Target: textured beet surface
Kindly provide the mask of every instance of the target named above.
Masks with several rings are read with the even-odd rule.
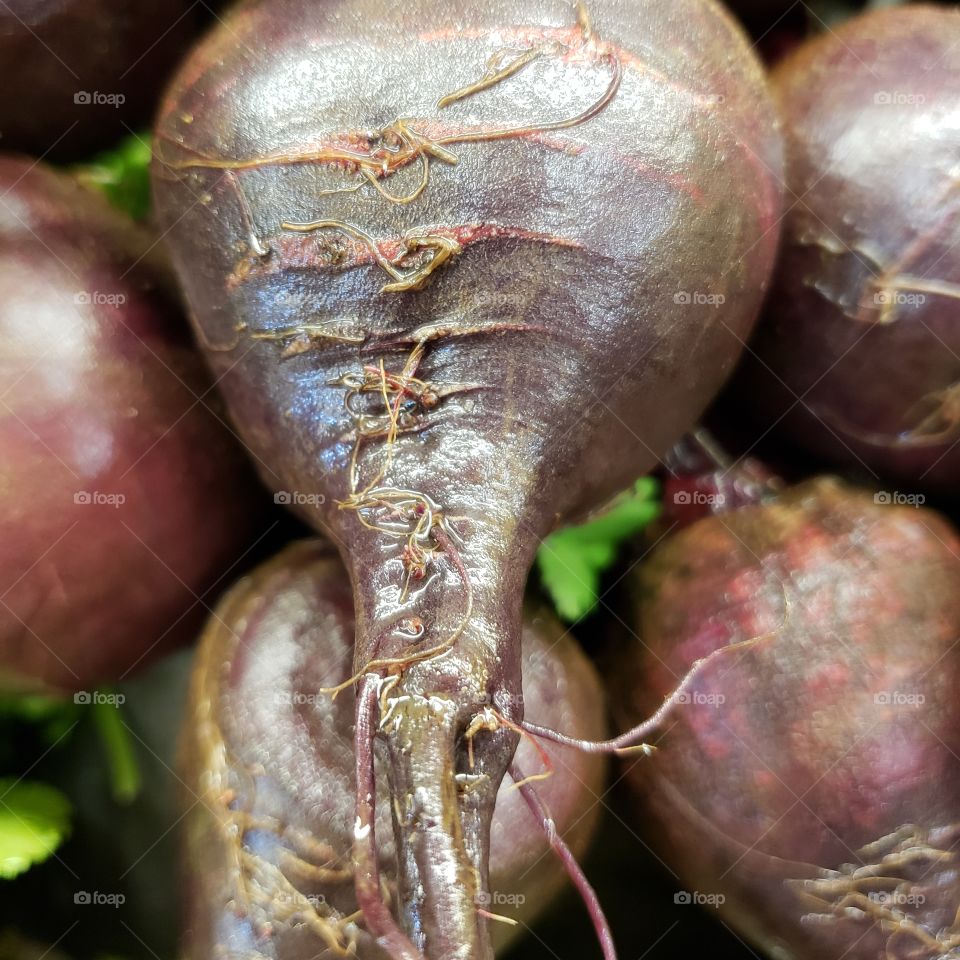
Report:
[[[946,521],[928,510],[875,503],[873,496],[824,479],[792,488],[773,503],[703,520],[667,542],[644,566],[639,576],[638,634],[643,638],[617,662],[622,720],[630,725],[656,709],[696,661],[732,644],[742,643],[701,667],[655,740],[658,752],[631,763],[630,777],[642,800],[641,819],[690,892],[726,898],[721,914],[764,948],[803,960],[929,957],[945,955],[960,946],[957,843],[960,838],[960,705],[955,694],[956,643],[960,622],[960,541]]]
[[[187,937],[184,956],[191,960],[206,960],[223,952],[288,960],[334,956],[355,939],[360,960],[386,956],[356,922],[350,860],[354,818],[354,695],[347,691],[337,699],[316,692],[350,669],[354,636],[352,591],[341,562],[327,545],[311,542],[296,544],[240,583],[218,609],[200,646],[184,733],[186,787],[203,802],[193,805],[187,827]],[[524,695],[528,714],[592,739],[603,735],[605,710],[598,677],[590,663],[551,617],[529,617],[523,632]],[[479,901],[483,908],[529,924],[563,884],[545,838],[518,791],[502,787],[492,828],[490,882]],[[583,849],[596,823],[604,760],[550,744],[545,748],[555,773],[538,787],[560,830],[575,851]],[[384,838],[379,855],[392,900],[397,897],[396,867],[385,778],[377,826]],[[544,761],[528,741],[518,749],[518,759],[530,773],[544,772]],[[522,928],[496,924],[500,943]]]
[[[780,165],[778,133],[759,67],[729,17],[700,0],[595,3],[586,8],[560,2],[460,4],[275,1],[244,5],[189,58],[160,109],[153,173],[157,210],[195,320],[239,430],[276,485],[340,547],[356,591],[357,629],[354,669],[362,679],[358,742],[377,732],[374,691],[386,676],[417,705],[405,718],[408,736],[380,729],[391,751],[390,778],[397,806],[445,811],[399,822],[404,944],[398,955],[425,949],[431,960],[488,956],[486,922],[478,922],[474,899],[485,877],[487,836],[496,793],[517,742],[507,726],[477,741],[477,765],[487,777],[467,799],[440,794],[445,767],[463,768],[459,737],[491,702],[519,722],[521,597],[538,542],[559,522],[597,505],[648,468],[693,421],[728,373],[753,322],[776,244]],[[390,926],[389,916],[371,900],[366,920]],[[455,705],[440,718],[431,706],[435,694]]]
[[[874,13],[857,18],[807,44],[781,65],[772,78],[785,123],[789,193],[782,256],[767,313],[752,345],[760,360],[746,363],[737,391],[752,420],[837,463],[918,487],[955,491],[960,475],[960,199],[956,164],[958,141],[954,110],[960,91],[960,11],[921,4]]]
[[[130,125],[148,121],[160,88],[181,55],[193,27],[194,13],[186,0],[6,0],[0,6],[0,56],[7,78],[0,88],[0,128],[4,149],[28,151],[37,155],[64,157],[105,145],[128,134]]]
[[[204,610],[197,597],[232,564],[249,538],[255,516],[250,475],[236,444],[212,408],[209,383],[171,291],[170,278],[156,259],[155,239],[69,179],[23,158],[0,157],[0,497],[4,526],[0,563],[0,671],[3,685],[90,689],[95,683],[114,680],[186,636],[200,624]]]

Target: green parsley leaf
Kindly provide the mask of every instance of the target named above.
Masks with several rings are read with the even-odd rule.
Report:
[[[118,803],[125,804],[132,802],[138,795],[141,787],[142,777],[131,734],[121,715],[121,706],[99,701],[93,707],[94,717],[109,766],[112,792],[114,798]]]
[[[643,529],[656,518],[660,510],[658,485],[652,477],[642,477],[636,483],[633,490],[620,496],[601,514],[581,525],[561,529],[545,539],[537,554],[537,564],[543,584],[549,594],[560,617],[567,622],[579,621],[597,606],[602,574],[615,563],[622,543]]]
[[[149,166],[151,158],[150,134],[131,134],[116,147],[96,156],[90,161],[74,168],[74,172],[80,181],[86,185],[103,191],[111,202],[135,220],[145,220],[150,208],[150,187]]]
[[[0,878],[12,878],[48,858],[70,832],[71,806],[66,797],[54,788],[40,782],[20,781],[0,778]]]

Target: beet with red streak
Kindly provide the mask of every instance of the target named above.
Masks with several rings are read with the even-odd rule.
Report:
[[[333,956],[355,939],[360,960],[386,956],[357,922],[345,920],[357,911],[349,864],[354,820],[353,694],[345,691],[337,700],[316,691],[336,681],[351,665],[354,631],[352,590],[341,562],[330,547],[316,541],[295,544],[240,583],[221,604],[208,627],[198,655],[184,729],[184,777],[191,809],[187,821],[185,958],[205,960],[220,953],[290,960]],[[605,707],[596,670],[552,616],[527,614],[523,633],[524,697],[528,714],[591,739],[604,735]],[[562,887],[563,874],[556,866],[543,833],[518,792],[504,785],[500,790],[492,831],[490,882],[479,900],[484,909],[529,925]],[[575,850],[583,850],[596,825],[605,760],[550,744],[545,748],[554,772],[539,788],[560,833]],[[386,782],[382,781],[377,827],[385,840],[379,852],[392,899],[397,893]],[[525,740],[517,754],[528,775],[546,772],[543,757]],[[495,924],[498,944],[505,943],[523,927]],[[455,789],[470,789],[468,774]]]
[[[4,523],[0,568],[0,669],[4,687],[85,689],[120,678],[153,656],[190,637],[205,612],[198,597],[225,573],[248,542],[258,515],[249,469],[220,417],[202,361],[193,348],[165,265],[157,257],[156,239],[69,178],[24,158],[5,156],[0,159],[0,489]]]
[[[854,19],[802,47],[773,73],[773,84],[785,122],[789,195],[781,258],[767,313],[751,346],[757,357],[746,360],[735,390],[740,407],[755,424],[836,464],[909,485],[909,490],[929,488],[955,493],[960,476],[960,194],[958,183],[955,108],[960,93],[960,11],[920,5],[874,12]]]
[[[957,844],[960,838],[960,708],[956,696],[956,643],[960,622],[960,540],[946,521],[929,510],[877,503],[873,495],[822,478],[790,489],[775,502],[701,520],[661,546],[636,577],[638,640],[618,650],[616,688],[621,720],[626,727],[655,711],[701,658],[713,656],[693,671],[654,739],[657,752],[631,762],[630,779],[641,800],[639,820],[692,896],[722,898],[719,915],[772,955],[817,960],[934,957],[960,948]]]
[[[460,799],[442,791],[442,770],[464,770],[463,733],[491,702],[519,722],[521,601],[538,542],[557,524],[596,506],[634,480],[690,425],[726,376],[752,323],[776,243],[780,160],[777,132],[760,69],[728,16],[701,0],[591,3],[588,9],[557,1],[466,4],[275,1],[242,5],[188,60],[160,110],[154,178],[156,206],[195,320],[240,431],[310,522],[338,543],[354,584],[357,609],[358,758],[368,773],[371,736],[388,742],[401,874],[401,934],[379,899],[368,833],[359,830],[355,855],[370,867],[355,874],[365,918],[398,956],[449,960],[489,956],[488,932],[474,902],[485,882],[489,825],[498,787],[516,747],[516,734],[503,726],[473,744],[483,784]],[[377,729],[376,693],[388,675],[409,701],[402,735]],[[435,695],[453,705],[440,717],[431,712]],[[359,789],[359,822],[371,816]]]

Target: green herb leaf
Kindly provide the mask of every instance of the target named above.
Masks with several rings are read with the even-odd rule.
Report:
[[[57,790],[43,783],[8,779],[0,779],[0,878],[12,878],[49,857],[66,837],[70,829],[71,807],[66,797]]]
[[[106,702],[96,702],[93,707],[94,718],[97,725],[110,769],[111,787],[114,798],[118,803],[126,804],[135,799],[141,787],[141,774],[130,732],[123,720],[120,705]]]
[[[657,482],[651,478],[645,477],[637,481],[633,490],[618,497],[603,513],[581,525],[562,529],[545,539],[537,554],[537,564],[543,585],[550,595],[560,618],[573,623],[589,614],[597,605],[602,574],[615,562],[622,543],[643,529],[656,518],[660,510]]]
[[[148,215],[150,207],[150,189],[149,166],[151,157],[150,136],[146,134],[133,134],[122,141],[119,146],[98,155],[89,162],[74,168],[74,173],[81,182],[91,187],[102,190],[113,204],[136,220],[142,220]]]

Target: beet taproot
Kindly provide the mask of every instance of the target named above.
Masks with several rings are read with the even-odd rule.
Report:
[[[318,692],[351,668],[354,639],[353,592],[341,560],[327,544],[311,541],[295,543],[233,588],[212,617],[197,655],[182,744],[188,813],[185,866],[187,919],[184,957],[203,960],[225,951],[232,956],[264,956],[284,960],[342,955],[351,944],[361,959],[385,956],[358,921],[351,862],[354,821],[354,694],[345,691],[336,701]],[[524,703],[531,715],[589,738],[604,734],[605,707],[597,671],[554,618],[528,614],[523,631]],[[490,885],[479,893],[478,907],[516,923],[531,923],[562,887],[564,872],[557,870],[542,823],[528,811],[520,792],[503,785],[492,824]],[[518,763],[530,777],[553,771],[538,787],[559,836],[575,853],[583,850],[597,824],[604,760],[559,747],[538,748],[525,740],[518,749]],[[383,839],[378,854],[391,902],[398,894],[386,783],[382,781],[376,827]],[[469,772],[449,773],[448,788],[469,792],[474,781]],[[496,924],[501,944],[523,928]],[[402,699],[391,701],[393,711],[402,710]]]
[[[152,656],[189,637],[203,619],[202,593],[228,570],[250,538],[259,511],[252,495],[256,485],[239,447],[226,428],[202,360],[192,345],[168,269],[157,258],[156,239],[71,179],[25,158],[4,155],[0,160],[0,494],[4,524],[3,548],[0,552],[0,673],[4,686],[84,690],[117,679]]]
[[[955,693],[960,604],[960,538],[945,519],[921,507],[887,504],[885,498],[823,478],[786,490],[776,501],[701,520],[668,540],[644,563],[636,578],[636,637],[616,649],[613,700],[624,728],[657,711],[659,722],[639,728],[655,751],[632,762],[628,775],[640,798],[638,823],[686,885],[687,902],[705,902],[771,956],[815,960],[936,957],[960,949],[958,855],[960,836],[960,706]]]
[[[47,157],[73,157],[127,135],[131,126],[148,122],[164,82],[177,63],[195,26],[193,8],[184,0],[157,0],[132,4],[124,0],[6,0],[0,6],[0,60],[8,77],[0,89],[0,133],[5,150],[20,150]]]
[[[357,637],[354,664],[340,684],[359,682],[357,753],[368,772],[374,735],[390,744],[390,784],[397,811],[419,803],[443,816],[405,814],[398,824],[401,883],[400,933],[369,875],[356,873],[364,919],[398,956],[451,960],[489,956],[487,924],[475,912],[476,895],[486,882],[487,839],[497,791],[517,744],[516,733],[503,724],[473,744],[481,784],[466,798],[450,795],[440,778],[466,763],[462,737],[493,702],[514,725],[520,721],[520,632],[523,589],[537,545],[557,524],[599,505],[644,472],[693,421],[727,375],[751,326],[774,254],[780,205],[780,144],[761,71],[730,17],[701,0],[629,2],[447,4],[270,0],[241,6],[187,61],[160,108],[153,171],[157,210],[198,329],[238,428],[255,454],[281,477],[281,495],[339,545],[356,591]],[[402,730],[378,730],[376,693],[386,681],[409,700]],[[354,856],[371,865],[376,859],[362,830]],[[430,706],[438,695],[454,706],[438,717]],[[357,789],[361,825],[373,817]]]
[[[788,196],[781,259],[767,309],[733,391],[737,402],[752,422],[834,464],[853,468],[866,476],[904,482],[910,490],[936,489],[954,493],[960,478],[960,236],[955,105],[960,94],[960,11],[924,4],[864,14],[804,45],[773,73],[773,86],[784,119]]]

